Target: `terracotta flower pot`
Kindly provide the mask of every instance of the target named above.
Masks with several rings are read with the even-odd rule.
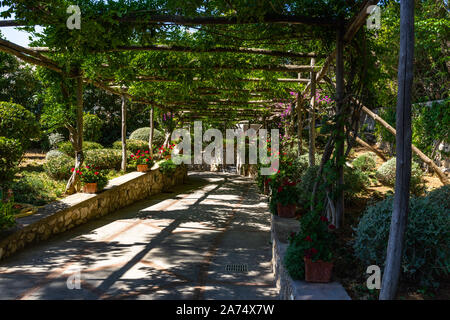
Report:
[[[137,171],[140,172],[147,172],[148,170],[148,165],[146,164],[138,164],[137,167]]]
[[[330,282],[332,273],[333,266],[333,262],[327,262],[320,260],[314,262],[310,259],[305,257],[304,259],[305,263],[305,280],[308,282],[314,282],[325,283]]]
[[[277,207],[278,216],[286,218],[291,218],[295,217],[296,207],[296,205],[294,204],[290,204],[283,206],[280,202],[279,204],[278,202]]]
[[[88,193],[92,194],[97,192],[97,183],[85,183],[83,187],[83,191],[84,193]]]

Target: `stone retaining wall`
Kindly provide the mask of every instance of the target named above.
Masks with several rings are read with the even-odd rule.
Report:
[[[299,229],[299,222],[294,219],[281,218],[271,214],[271,228],[272,250],[272,270],[274,274],[277,288],[279,291],[279,300],[350,300],[350,298],[341,284],[336,282],[326,283],[310,283],[292,279],[284,266],[283,260],[288,246],[288,237],[291,232],[297,232]]]
[[[98,194],[90,194],[78,193],[47,205],[31,216],[18,219],[17,226],[12,229],[0,232],[0,260],[23,248],[29,244],[47,239],[52,236],[66,231],[95,218],[106,215],[131,204],[167,190],[176,185],[183,184],[187,178],[187,166],[178,166],[174,174],[170,176],[162,174],[157,168],[146,173],[133,172],[114,179],[110,180],[105,190]]]

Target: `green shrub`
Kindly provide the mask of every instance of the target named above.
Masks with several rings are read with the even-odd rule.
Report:
[[[297,184],[297,188],[299,197],[298,205],[303,208],[306,209],[310,207],[310,202],[314,185],[317,178],[317,174],[319,169],[319,165],[315,165],[317,166],[308,167],[302,175],[300,179],[300,183]]]
[[[44,165],[44,169],[48,176],[52,178],[57,180],[61,180],[68,179],[71,175],[71,169],[74,165],[74,158],[64,154],[53,158],[49,158]]]
[[[284,265],[290,276],[295,280],[305,280],[305,267],[303,261],[305,254],[305,249],[299,246],[289,245],[286,252],[284,259]]]
[[[395,187],[396,167],[396,158],[394,157],[389,160],[382,165],[376,172],[376,178],[383,184],[391,187]],[[416,162],[412,162],[411,173],[410,190],[413,194],[417,195],[421,195],[425,190],[425,185],[423,179],[423,173],[420,167]]]
[[[39,138],[40,134],[40,127],[33,113],[32,113],[20,105],[9,102],[0,102],[0,136],[6,137],[12,139],[17,139],[26,150],[29,144],[31,139]]]
[[[411,198],[410,203],[410,213],[408,217],[408,224],[406,232],[402,263],[402,273],[408,279],[420,282],[423,285],[429,285],[443,275],[448,275],[450,271],[450,217],[448,209],[448,201],[441,203],[435,201],[436,197],[440,198],[441,190],[427,197]],[[384,266],[388,241],[393,204],[393,198],[390,197],[367,208],[356,229],[356,236],[354,246],[355,256],[368,266],[373,264]],[[447,187],[442,194],[448,193]]]
[[[88,114],[84,114],[83,119],[83,139],[88,140],[86,141],[98,142],[100,139],[102,134],[102,130],[103,122],[97,115],[86,113]]]
[[[62,151],[64,153],[69,156],[75,156],[75,152],[72,145],[69,141],[65,141],[58,144],[58,150]],[[97,149],[101,149],[104,147],[100,144],[95,142],[86,141],[83,141],[83,151],[85,151]]]
[[[23,155],[24,151],[20,142],[16,139],[11,139],[0,136],[0,185],[12,179],[16,171],[18,165]]]
[[[25,203],[35,205],[43,205],[59,198],[63,195],[65,188],[65,181],[57,181],[49,178],[45,172],[21,172],[21,177],[13,181],[10,186],[14,193],[16,202]]]
[[[148,151],[149,149],[148,141],[140,140],[127,140],[126,143],[127,143],[126,147],[129,152],[133,153],[137,153],[138,150],[144,151]],[[121,141],[117,141],[113,143],[113,149],[117,149],[121,150],[122,148],[122,143]]]
[[[169,175],[173,174],[175,171],[177,166],[171,159],[160,162],[158,165],[159,165],[160,172],[164,174]]]
[[[367,186],[370,185],[370,179],[367,173],[360,170],[356,168],[353,169],[349,167],[345,166],[344,169],[344,198],[352,200],[357,194],[366,189]]]
[[[50,150],[46,155],[45,159],[48,160],[52,158],[58,157],[62,155],[64,155],[66,154],[59,150]]]
[[[122,158],[121,150],[113,149],[94,149],[92,150],[88,150],[84,152],[84,164],[88,164],[101,170],[108,169],[115,169],[120,170]],[[50,159],[44,164],[44,168],[47,174],[51,177],[58,180],[70,178],[71,170],[74,166],[74,158],[65,154]]]
[[[367,152],[367,153],[362,154],[359,156],[354,160],[353,160],[352,164],[355,169],[358,169],[365,172],[370,171],[374,171],[376,167],[376,157],[375,153],[371,152]]]
[[[136,130],[131,133],[129,139],[132,140],[138,140],[149,141],[150,127],[144,127]],[[156,147],[160,147],[164,142],[164,134],[160,131],[156,129],[154,129],[153,142],[154,149]]]
[[[121,150],[113,149],[97,149],[93,150],[89,150],[84,153],[85,157],[85,163],[102,170],[105,169],[120,169],[121,166],[122,156]],[[129,158],[129,154],[127,152],[127,159]]]
[[[0,197],[0,230],[5,229],[7,229],[15,225],[16,223],[15,217],[13,211],[14,198],[6,199],[5,203]]]
[[[426,196],[430,201],[430,202],[442,204],[447,210],[450,210],[450,185],[446,185],[439,188],[429,192]]]

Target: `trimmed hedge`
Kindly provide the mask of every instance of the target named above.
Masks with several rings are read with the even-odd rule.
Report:
[[[59,180],[63,180],[68,179],[71,175],[71,169],[74,165],[74,158],[70,157],[65,154],[59,156],[51,158],[44,164],[44,169],[48,176],[54,179]]]
[[[110,169],[120,170],[121,165],[122,155],[121,150],[113,149],[96,149],[92,150],[88,150],[84,152],[84,163],[98,168],[99,170]],[[64,154],[49,159],[44,165],[44,169],[49,176],[57,180],[68,179],[71,174],[71,169],[74,165],[74,158]],[[129,153],[127,153],[127,158],[129,157]]]
[[[144,127],[136,130],[131,133],[129,139],[132,140],[140,140],[147,141],[147,145],[148,144],[150,131],[150,127]],[[154,129],[153,144],[154,148],[160,147],[164,142],[164,134],[160,131],[156,129]]]
[[[127,145],[126,145],[128,152],[129,150],[131,153],[135,153],[139,150],[149,151],[149,146],[148,141],[140,140],[128,140],[126,141]],[[122,148],[122,143],[120,140],[113,143],[113,149],[116,149],[121,150]]]
[[[58,157],[62,155],[64,155],[66,154],[59,150],[50,150],[46,155],[45,159],[48,160],[52,158],[54,158]]]
[[[394,157],[389,160],[379,167],[376,173],[376,178],[383,184],[391,187],[395,187],[396,169],[396,158]],[[420,167],[416,162],[412,162],[411,173],[410,191],[415,195],[421,195],[425,190],[425,185],[423,179],[423,173]]]
[[[64,153],[69,156],[75,156],[75,152],[72,145],[69,141],[65,141],[58,144],[58,150],[62,151]],[[83,141],[83,151],[98,149],[103,149],[103,146],[97,142]]]

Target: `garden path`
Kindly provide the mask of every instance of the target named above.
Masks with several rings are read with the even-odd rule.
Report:
[[[277,299],[277,293],[271,268],[270,217],[265,199],[257,193],[255,184],[247,178],[223,173],[190,173],[189,184],[177,187],[170,193],[164,193],[83,225],[45,242],[28,248],[0,263],[0,299],[236,299]],[[246,265],[249,271],[227,271],[227,266],[233,264]],[[77,290],[77,278],[80,285]]]

